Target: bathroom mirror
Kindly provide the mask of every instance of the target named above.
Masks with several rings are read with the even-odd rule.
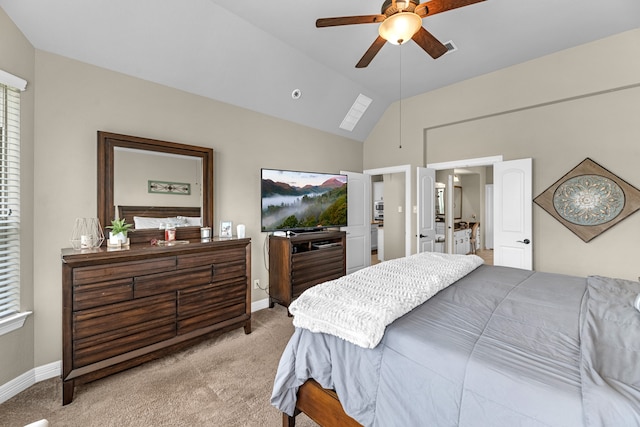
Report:
[[[454,186],[454,203],[453,207],[454,211],[454,219],[461,219],[462,217],[462,187],[460,186]]]
[[[454,201],[453,205],[454,211],[454,219],[462,219],[462,186],[454,186]],[[436,188],[436,199],[435,203],[436,215],[439,216],[444,217],[445,213],[445,193],[446,195],[445,188]]]

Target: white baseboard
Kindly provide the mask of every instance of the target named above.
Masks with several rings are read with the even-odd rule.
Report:
[[[264,299],[252,302],[251,307],[251,311],[253,312],[268,308],[269,306],[269,300],[270,299],[266,298]]]
[[[37,367],[0,386],[0,404],[8,400],[38,382],[61,375],[61,361],[56,361],[43,366]],[[252,313],[269,307],[269,298],[264,299],[252,302],[251,307]]]
[[[61,375],[61,361],[56,361],[43,366],[37,367],[2,385],[0,385],[0,404],[8,400],[38,382]]]

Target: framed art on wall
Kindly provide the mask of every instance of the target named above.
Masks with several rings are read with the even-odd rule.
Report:
[[[588,242],[626,218],[640,208],[640,191],[636,188],[589,158],[588,157],[534,199],[536,203],[584,241]]]
[[[148,180],[148,192],[151,193],[172,194],[185,195],[191,195],[191,185],[187,183],[168,182],[164,181]]]

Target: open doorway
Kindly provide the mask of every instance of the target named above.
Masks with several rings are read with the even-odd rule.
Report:
[[[363,172],[371,177],[372,201],[372,249],[371,258],[372,264],[385,260],[407,256],[411,254],[411,193],[412,189],[411,182],[411,165],[398,166],[366,170]],[[382,202],[383,211],[376,213],[376,202]]]
[[[464,168],[493,165],[493,208],[491,212],[494,221],[485,221],[488,226],[493,225],[492,234],[494,251],[493,264],[531,270],[533,257],[532,232],[532,158],[526,158],[503,161],[501,156],[428,164],[426,168],[418,168],[419,179],[418,200],[418,252],[432,251],[435,240],[435,209],[433,205],[436,200],[435,193],[435,175],[438,170]],[[453,188],[453,175],[448,175],[449,190]],[[453,233],[453,227],[447,227],[446,234]],[[452,193],[449,200],[453,199]],[[421,215],[424,211],[427,215]]]
[[[493,265],[493,224],[492,207],[493,165],[441,170],[436,171],[436,251],[461,254],[474,253],[484,259],[486,264]],[[446,214],[446,188],[449,182],[449,175],[454,188],[452,206],[453,213],[450,218]],[[450,234],[445,232],[449,226],[454,230]]]
[[[445,215],[436,213],[436,241],[442,241],[441,246],[436,247],[447,253],[460,253],[468,249],[483,258],[487,264],[493,264],[493,232],[493,165],[503,160],[501,155],[492,157],[428,164],[427,167],[436,170],[436,187],[446,187],[449,181],[448,177],[452,176],[451,183],[457,188],[460,199],[460,206],[455,207],[456,214],[451,216],[449,225],[451,229],[447,228],[444,221]],[[478,224],[474,234],[473,230],[473,224]],[[441,194],[447,193],[443,190]]]

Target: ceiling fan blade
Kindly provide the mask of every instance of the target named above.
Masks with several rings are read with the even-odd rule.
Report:
[[[419,30],[412,38],[417,44],[421,47],[434,59],[438,58],[448,51],[447,47],[443,44],[425,29],[422,26]]]
[[[429,16],[450,10],[481,2],[486,0],[432,0],[427,2],[419,4],[415,9],[414,12],[423,18]]]
[[[363,68],[367,67],[372,60],[384,45],[387,41],[379,35],[377,38],[365,53],[358,63],[357,62],[356,68]]]
[[[342,17],[326,18],[317,19],[316,24],[317,28],[326,27],[357,24],[379,23],[385,20],[387,16],[380,14],[375,15],[355,16]]]

